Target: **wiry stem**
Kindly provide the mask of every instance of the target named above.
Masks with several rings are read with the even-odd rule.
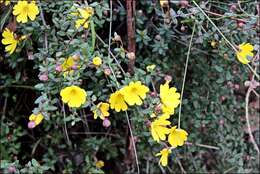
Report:
[[[194,24],[191,37],[188,49],[187,57],[186,59],[185,68],[183,80],[181,92],[180,103],[180,105],[178,119],[178,128],[180,129],[181,111],[182,107],[182,101],[183,95],[185,84],[186,77],[188,64],[189,60],[190,54],[192,43],[193,37],[195,32],[195,28],[196,24]]]

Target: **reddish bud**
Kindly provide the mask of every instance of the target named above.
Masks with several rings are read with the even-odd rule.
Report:
[[[152,97],[156,97],[157,95],[157,93],[153,91],[153,92],[150,93],[150,94]]]
[[[8,169],[8,173],[16,173],[16,167],[14,166],[9,166]]]
[[[34,121],[30,121],[27,126],[28,126],[29,129],[31,129],[35,127],[36,126]]]
[[[183,33],[186,29],[186,28],[183,24],[180,29]]]
[[[230,11],[232,12],[236,11],[237,7],[235,4],[232,4],[230,7]]]
[[[189,4],[190,3],[186,0],[181,0],[179,3],[181,7],[182,8],[186,8]]]
[[[110,120],[106,118],[103,120],[103,126],[106,128],[108,128],[111,124]]]
[[[62,72],[62,66],[60,65],[56,65],[55,70],[58,72]]]
[[[172,81],[172,76],[168,75],[167,75],[163,78],[167,81]]]
[[[237,25],[239,28],[243,28],[244,26],[244,22],[240,21],[237,21]]]
[[[48,75],[47,74],[43,74],[39,76],[39,79],[42,81],[48,81]]]

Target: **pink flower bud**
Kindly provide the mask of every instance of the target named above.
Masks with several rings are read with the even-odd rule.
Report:
[[[8,169],[8,173],[16,173],[16,167],[14,166],[9,166]]]
[[[239,28],[243,28],[244,26],[244,22],[240,21],[237,21],[237,25]]]
[[[153,92],[150,93],[150,94],[152,97],[156,97],[157,95],[157,93],[153,91]]]
[[[219,122],[220,125],[224,125],[224,123],[225,123],[223,119],[222,118]]]
[[[111,124],[110,120],[106,118],[103,120],[103,126],[106,128],[108,128]]]
[[[167,75],[163,78],[167,81],[172,81],[172,76],[168,75]]]
[[[47,74],[43,74],[39,76],[39,79],[42,81],[48,81],[48,75]]]
[[[62,72],[62,66],[60,65],[56,65],[55,70],[58,72]]]
[[[178,3],[180,3],[181,8],[186,8],[189,4],[190,3],[186,0],[182,0]]]
[[[186,29],[186,28],[183,24],[180,29],[183,33]]]
[[[232,12],[236,11],[236,7],[237,8],[235,4],[232,4],[230,7],[230,11]]]
[[[77,70],[78,68],[79,67],[75,64],[71,67],[73,70]]]
[[[34,121],[30,121],[28,124],[28,128],[31,129],[35,127],[36,126]]]

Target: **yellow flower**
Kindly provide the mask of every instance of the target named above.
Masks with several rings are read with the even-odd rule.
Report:
[[[157,153],[156,156],[161,156],[159,163],[163,166],[167,166],[168,164],[168,156],[171,152],[171,149],[165,148],[161,150],[160,153]]]
[[[19,41],[19,39],[18,41],[15,37],[15,34],[7,28],[6,27],[2,34],[3,37],[2,42],[4,45],[8,45],[5,47],[5,51],[8,52],[10,53],[8,54],[12,54],[15,50]]]
[[[136,81],[138,82],[129,82],[131,83],[123,88],[122,87],[122,92],[121,92],[124,96],[124,100],[131,106],[135,104],[140,105],[144,102],[141,100],[146,98],[146,94],[149,90],[148,86],[142,85],[140,81]]]
[[[251,61],[247,58],[252,58],[254,56],[253,52],[252,52],[254,48],[253,45],[252,45],[249,43],[243,43],[239,45],[239,51],[235,54],[237,54],[237,57],[240,62],[244,64],[247,64]]]
[[[161,7],[167,7],[169,4],[168,0],[160,0],[160,3]]]
[[[62,97],[62,101],[65,103],[68,103],[68,106],[71,107],[79,107],[83,104],[84,104],[86,100],[87,94],[85,90],[77,86],[73,86],[75,85],[64,88],[60,92],[60,96]]]
[[[76,66],[77,62],[76,62],[72,56],[68,57],[62,64],[63,65],[61,65],[64,77],[65,77],[69,74],[72,74],[74,72],[73,67],[75,66],[78,68],[80,68],[80,66]]]
[[[109,109],[109,105],[110,104],[101,102],[97,105],[97,109],[93,111],[94,115],[94,119],[98,119],[96,118],[99,117],[103,120],[110,115],[108,111]]]
[[[212,40],[211,43],[210,43],[213,48],[216,48],[217,46],[217,42],[214,40]]]
[[[84,26],[82,27],[87,29],[89,27],[89,23],[88,19],[94,14],[94,11],[92,7],[87,7],[83,9],[79,8],[78,11],[80,15],[81,19],[77,19],[75,22],[75,26],[77,29],[81,26]]]
[[[10,4],[12,2],[9,0],[0,0],[0,3],[4,3],[5,5],[6,6]]]
[[[36,126],[40,124],[44,117],[40,112],[39,114],[34,115],[36,114],[31,114],[29,117],[30,122],[28,124],[29,129],[30,128],[34,128]]]
[[[102,59],[99,57],[94,57],[92,62],[93,62],[94,65],[99,66],[102,64]]]
[[[122,95],[121,90],[120,90],[118,91],[117,91],[112,94],[111,95],[109,101],[111,109],[115,109],[117,111],[115,112],[120,112],[122,109],[122,111],[126,111],[128,108],[127,104],[125,103],[123,93]]]
[[[166,135],[170,133],[170,129],[166,127],[168,126],[166,125],[170,125],[172,123],[164,118],[166,117],[161,117],[155,120],[151,123],[151,133],[154,140],[158,142],[161,140],[165,140],[166,139]]]
[[[176,127],[175,125],[174,128],[173,126],[170,130],[170,133],[168,137],[168,141],[173,147],[182,146],[187,139],[188,134],[185,130],[177,128]]]
[[[152,64],[153,65],[148,65],[146,68],[147,71],[150,72],[151,72],[155,69],[156,65]]]
[[[179,106],[180,100],[180,94],[178,93],[176,88],[172,87],[170,89],[169,85],[169,81],[165,81],[167,82],[163,85],[160,85],[160,95],[161,101],[163,105],[162,106],[162,111],[165,113],[171,114],[170,115],[174,113],[174,109]]]
[[[101,168],[104,167],[104,162],[102,160],[98,160],[95,164],[95,165],[97,168]]]
[[[13,15],[17,16],[16,17],[17,22],[27,23],[26,22],[28,21],[28,17],[33,21],[34,21],[36,17],[39,13],[39,10],[36,4],[35,5],[35,1],[31,1],[29,4],[27,1],[19,0],[17,4],[13,7]]]

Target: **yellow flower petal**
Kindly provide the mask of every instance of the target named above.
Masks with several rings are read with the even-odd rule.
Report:
[[[168,141],[173,147],[182,146],[187,139],[188,134],[185,130],[181,129],[177,129],[175,125],[174,127],[171,128],[170,133],[168,137]]]
[[[124,96],[125,101],[130,105],[130,106],[135,104],[137,105],[141,105],[143,103],[142,99],[145,99],[147,91],[148,92],[149,92],[149,88],[144,85],[142,85],[140,81],[136,81],[138,82],[130,82],[130,84],[122,89],[122,93]]]
[[[60,95],[62,97],[62,101],[65,103],[68,103],[68,106],[71,107],[79,107],[85,103],[87,95],[86,91],[77,86],[70,86],[61,90]]]
[[[39,10],[37,6],[34,1],[32,1],[29,3],[26,1],[24,1],[20,0],[13,8],[13,15],[17,16],[16,17],[17,22],[25,23],[28,22],[28,17],[33,21],[34,21],[36,17],[39,13]]]
[[[109,101],[111,109],[115,109],[117,111],[115,112],[120,112],[122,109],[122,111],[126,111],[128,108],[127,104],[125,102],[123,94],[121,93],[121,89],[120,91],[117,91],[110,95]]]
[[[168,164],[168,157],[171,152],[171,150],[167,148],[162,149],[158,154],[157,152],[156,156],[161,156],[159,163],[163,166],[167,166]]]

